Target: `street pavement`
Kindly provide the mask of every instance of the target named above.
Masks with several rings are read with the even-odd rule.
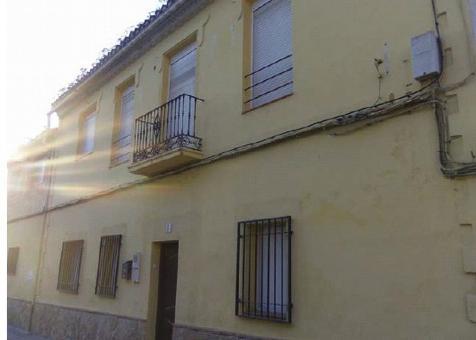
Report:
[[[48,340],[46,338],[30,334],[25,331],[22,330],[11,326],[8,326],[7,334],[7,339],[10,340]]]

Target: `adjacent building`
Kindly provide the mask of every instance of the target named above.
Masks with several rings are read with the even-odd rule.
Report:
[[[9,165],[8,249],[8,320],[12,324],[54,339],[381,339],[474,339],[476,332],[476,6],[475,0],[389,1],[169,0],[70,85],[52,105],[60,126],[26,147],[27,155]]]

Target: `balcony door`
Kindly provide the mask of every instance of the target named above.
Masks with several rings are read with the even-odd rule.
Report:
[[[186,96],[179,97],[185,95],[195,96],[195,86],[196,52],[197,49],[195,41],[171,57],[169,71],[169,102],[173,100],[170,104],[168,109],[169,115],[168,120],[168,136],[174,137],[182,135],[193,135],[194,127],[195,108],[194,101]]]

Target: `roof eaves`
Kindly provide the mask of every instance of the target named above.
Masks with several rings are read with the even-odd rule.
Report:
[[[156,34],[161,32],[169,19],[173,21],[175,12],[185,12],[182,5],[191,6],[203,3],[207,4],[210,0],[168,0],[166,4],[162,6],[140,24],[126,36],[119,41],[109,52],[100,58],[89,70],[77,77],[57,99],[52,104],[54,110],[58,108],[71,99],[75,97],[78,92],[105,71],[124,57],[132,47],[152,31],[156,30]]]

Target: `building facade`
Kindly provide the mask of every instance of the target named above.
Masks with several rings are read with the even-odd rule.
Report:
[[[399,7],[389,1],[193,0],[169,0],[78,79],[52,104],[60,123],[47,146],[47,186],[38,197],[20,185],[21,199],[9,199],[8,232],[9,260],[15,267],[8,276],[8,318],[12,324],[55,339],[222,339],[255,338],[302,339],[474,339],[476,332],[476,132],[476,2],[472,0],[399,1]]]

